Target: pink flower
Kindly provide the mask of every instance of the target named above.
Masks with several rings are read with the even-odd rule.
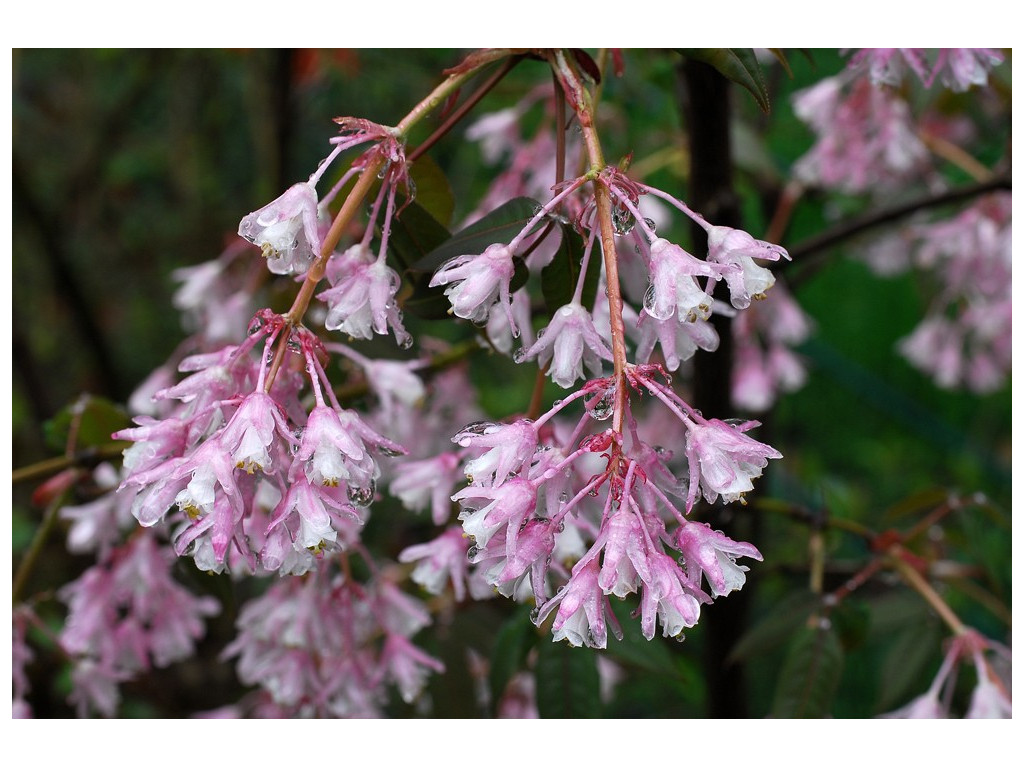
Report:
[[[401,282],[399,275],[381,260],[376,260],[371,263],[355,265],[334,287],[320,293],[317,297],[329,304],[325,326],[330,330],[339,330],[357,339],[371,339],[375,333],[386,336],[389,326],[393,329],[397,341],[403,348],[412,344],[412,338],[405,330],[395,297]]]
[[[458,454],[448,452],[428,459],[401,464],[397,476],[390,484],[389,488],[392,494],[398,497],[406,508],[415,511],[420,511],[429,505],[432,510],[432,520],[437,525],[443,525],[451,515],[451,491],[461,478]]]
[[[407,703],[411,703],[418,697],[424,686],[430,671],[442,674],[445,670],[444,664],[420,650],[405,638],[396,634],[389,634],[383,648],[380,662],[386,673],[387,677],[395,683],[403,700]]]
[[[738,309],[749,307],[751,299],[763,299],[775,281],[774,275],[767,269],[755,263],[754,258],[773,261],[782,258],[789,258],[788,253],[784,248],[761,240],[757,240],[744,231],[722,226],[713,226],[708,230],[709,260],[724,265],[733,265],[733,269],[723,272],[729,288],[732,305]]]
[[[446,285],[445,295],[449,297],[454,315],[479,323],[484,323],[488,318],[492,305],[499,300],[504,306],[514,336],[518,336],[519,331],[512,313],[509,285],[515,270],[512,251],[507,244],[490,244],[481,255],[464,255],[456,257],[440,267],[429,282],[431,287]]]
[[[1001,681],[995,679],[989,664],[985,660],[980,650],[975,649],[973,654],[977,675],[977,684],[972,694],[969,706],[965,715],[966,719],[1004,719],[1012,717],[1012,705],[1006,689]]]
[[[509,546],[514,547],[519,528],[536,508],[537,491],[533,483],[520,477],[514,477],[500,485],[491,487],[470,486],[453,495],[451,499],[464,502],[459,516],[466,534],[473,538],[477,547],[485,547],[492,536],[502,528],[507,526]],[[487,500],[491,501],[481,506],[477,506]]]
[[[872,83],[898,87],[902,84],[905,67],[909,67],[918,77],[922,83],[930,83],[931,79],[928,72],[929,68],[924,48],[878,48],[876,49],[861,49],[850,59],[849,68],[867,67]]]
[[[745,582],[745,573],[748,567],[736,565],[736,557],[742,556],[762,560],[762,556],[754,546],[748,543],[733,541],[720,532],[714,531],[705,523],[687,522],[678,529],[675,535],[676,543],[684,558],[687,576],[693,584],[700,586],[702,574],[707,578],[713,597],[725,596],[734,590],[741,589]]]
[[[398,556],[399,563],[417,563],[410,578],[431,594],[441,594],[450,580],[455,599],[460,602],[465,598],[467,564],[466,553],[468,546],[468,541],[460,528],[454,526],[432,541],[407,547]]]
[[[709,321],[697,319],[689,323],[673,315],[665,320],[659,320],[648,313],[646,309],[641,311],[638,323],[641,335],[636,351],[636,362],[645,363],[650,360],[656,343],[660,345],[665,362],[665,367],[670,371],[676,371],[682,361],[690,359],[698,348],[713,352],[718,348],[720,340],[716,330]]]
[[[656,618],[661,622],[663,637],[679,637],[686,628],[694,626],[698,622],[701,601],[695,594],[709,602],[705,595],[692,587],[672,558],[660,552],[648,551],[650,574],[644,581],[641,602],[641,629],[646,639],[651,640],[655,633]]]
[[[610,593],[622,598],[636,591],[642,574],[646,579],[650,579],[650,573],[647,554],[644,547],[642,524],[638,516],[632,512],[622,508],[613,514],[603,527],[603,533],[606,537],[603,561],[598,580],[599,585],[606,593]]]
[[[649,315],[660,320],[665,320],[675,315],[679,320],[692,322],[697,319],[707,319],[710,315],[713,301],[708,290],[700,288],[695,278],[701,276],[720,279],[725,271],[717,265],[712,265],[693,256],[679,247],[662,238],[657,238],[650,245],[650,286],[644,300],[644,307]]]
[[[266,473],[273,472],[274,454],[282,454],[282,444],[295,442],[281,409],[277,402],[264,392],[257,390],[248,395],[217,438],[225,450],[230,453],[236,467],[244,470],[250,474],[257,470]],[[275,442],[275,434],[279,437],[281,442]]]
[[[568,640],[569,645],[607,648],[607,632],[606,615],[610,613],[607,598],[598,583],[599,567],[596,557],[577,563],[567,584],[551,599],[546,602],[538,613],[534,623],[540,625],[558,607],[552,627],[554,641]]]
[[[549,372],[553,381],[564,388],[571,388],[577,379],[585,378],[583,372],[584,364],[591,377],[600,377],[602,373],[601,359],[612,361],[612,352],[596,331],[591,315],[580,303],[570,303],[557,310],[547,328],[539,334],[536,341],[517,361],[527,360],[537,357],[542,366],[550,364]]]
[[[294,185],[278,198],[262,208],[247,215],[240,222],[238,234],[254,244],[260,247],[271,272],[278,274],[303,274],[319,252],[320,244],[317,222],[317,195],[313,185],[306,181]]]
[[[930,79],[929,86],[935,76],[940,74],[943,83],[952,90],[958,92],[967,91],[973,86],[984,86],[987,82],[989,69],[1005,60],[1001,52],[995,49],[952,48],[954,49],[941,49]]]
[[[525,464],[531,460],[537,448],[537,433],[532,421],[521,419],[510,424],[496,424],[489,422],[475,422],[466,426],[451,439],[462,448],[478,449],[483,448],[489,449],[479,457],[467,463],[466,473],[471,483],[479,485],[501,485],[511,473],[521,471]]]
[[[743,433],[760,424],[754,420],[733,426],[717,419],[703,420],[701,424],[689,423],[686,444],[686,452],[689,465],[690,484],[687,502],[687,512],[694,506],[699,490],[703,490],[704,498],[713,504],[720,494],[726,504],[741,498],[743,494],[753,489],[752,480],[760,476],[769,459],[782,459],[782,454],[772,447],[754,440]]]

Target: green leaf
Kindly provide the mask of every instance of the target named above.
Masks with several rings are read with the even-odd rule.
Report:
[[[864,601],[848,597],[839,604],[832,612],[831,616],[843,646],[846,651],[854,650],[863,646],[869,634],[871,622],[870,610]]]
[[[535,672],[538,711],[542,718],[597,718],[601,715],[600,686],[596,653],[590,648],[574,648],[564,642],[556,643],[545,638],[540,642]]]
[[[572,300],[580,273],[585,245],[581,236],[566,224],[560,224],[561,236],[559,247],[552,260],[541,272],[541,287],[547,309],[551,315]],[[592,311],[596,296],[601,267],[599,254],[595,251],[590,258],[585,276],[581,300],[584,307]]]
[[[817,718],[829,716],[842,671],[843,650],[837,633],[829,622],[823,620],[816,626],[804,626],[793,639],[778,680],[771,716],[778,718]]]
[[[489,682],[494,703],[499,701],[508,683],[515,674],[524,667],[526,656],[538,640],[536,629],[531,621],[527,610],[520,610],[504,622],[497,635],[491,655]]]
[[[111,434],[119,430],[131,426],[131,422],[126,412],[120,407],[108,400],[90,395],[83,395],[74,402],[66,406],[44,425],[44,433],[48,447],[57,452],[62,452],[66,450],[69,438],[73,438],[75,451],[108,444],[112,442]]]
[[[754,97],[760,108],[766,113],[770,112],[769,95],[753,49],[710,48],[708,49],[679,49],[680,53],[690,59],[704,62],[719,71],[723,76],[748,90]]]
[[[934,622],[926,622],[921,625],[908,627],[901,632],[891,641],[881,666],[881,679],[879,689],[878,711],[883,712],[888,711],[905,702],[923,691],[923,687],[928,685],[926,668],[929,661],[940,647],[942,634],[938,625]]]
[[[451,237],[450,232],[426,209],[416,201],[399,204],[400,214],[393,220],[389,243],[389,253],[398,269],[404,272]]]
[[[415,186],[415,201],[438,222],[446,228],[451,222],[451,218],[454,208],[454,199],[451,187],[444,173],[434,160],[428,155],[422,155],[411,166],[410,175]]]
[[[730,664],[746,660],[771,651],[779,647],[789,639],[797,628],[804,625],[813,612],[821,607],[820,597],[809,591],[803,590],[791,594],[771,608],[767,616],[742,636],[729,653],[726,661]]]
[[[521,197],[512,199],[474,223],[456,233],[444,243],[435,248],[425,257],[412,266],[414,270],[432,274],[440,266],[455,257],[469,254],[473,255],[482,253],[488,246],[497,243],[508,243],[526,226],[540,206],[537,202],[529,198]]]

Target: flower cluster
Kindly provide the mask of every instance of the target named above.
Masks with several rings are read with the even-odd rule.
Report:
[[[328,383],[319,356],[326,354],[317,338],[303,328],[288,329],[282,317],[264,309],[253,319],[248,337],[240,346],[183,360],[181,368],[192,375],[156,395],[157,400],[176,400],[180,403],[161,420],[138,418],[139,426],[119,432],[116,437],[135,442],[125,456],[126,475],[120,486],[123,493],[134,493],[132,512],[143,526],[155,525],[171,512],[177,554],[190,554],[202,570],[220,571],[233,564],[250,573],[258,569],[303,574],[325,550],[341,548],[355,541],[375,492],[380,470],[377,457],[399,455],[404,449],[376,432],[354,412],[340,407]],[[283,333],[291,356],[303,360],[316,403],[308,413],[299,398],[302,375],[293,369],[279,371],[271,388],[266,386],[274,346]],[[261,349],[262,354],[256,362],[249,351]]]
[[[102,560],[60,591],[60,597],[68,606],[68,617],[60,636],[61,648],[74,659],[71,700],[82,717],[93,711],[113,718],[119,700],[118,685],[153,666],[163,667],[192,655],[195,641],[204,633],[204,618],[217,614],[220,609],[218,602],[210,597],[197,598],[175,582],[170,573],[175,557],[167,548],[159,545],[151,535],[136,535],[121,547],[112,550]]]
[[[443,665],[410,643],[411,636],[430,623],[430,616],[419,602],[403,594],[384,574],[365,587],[341,576],[331,577],[322,569],[304,580],[288,579],[276,583],[264,595],[247,603],[238,620],[239,635],[224,652],[226,658],[237,658],[237,672],[243,683],[259,686],[269,694],[280,717],[378,717],[387,698],[386,685],[394,684],[408,703],[418,696],[429,672],[443,672]]]
[[[630,384],[653,395],[680,421],[685,441],[686,475],[677,475],[669,465],[674,454],[643,441],[636,421],[624,437],[608,429],[592,433],[593,426],[612,415],[606,400],[611,380],[593,379],[534,422],[525,418],[505,424],[479,423],[469,425],[452,438],[473,457],[463,465],[470,484],[451,497],[461,505],[462,528],[471,543],[466,555],[476,571],[468,576],[462,559],[465,545],[450,530],[430,544],[407,548],[400,559],[416,563],[414,577],[430,591],[439,592],[449,580],[459,598],[466,593],[466,582],[481,578],[503,596],[535,601],[534,619],[539,625],[551,617],[554,640],[566,639],[571,645],[607,646],[608,630],[621,634],[608,605],[609,596],[640,595],[641,632],[650,640],[660,623],[663,635],[675,637],[697,622],[701,605],[743,586],[746,568],[736,563],[738,557],[762,558],[756,548],[687,518],[700,496],[710,503],[741,501],[769,461],[782,454],[746,434],[757,422],[731,424],[699,415],[662,382],[657,367],[630,367]],[[585,402],[585,413],[572,429],[553,418],[577,399]]]

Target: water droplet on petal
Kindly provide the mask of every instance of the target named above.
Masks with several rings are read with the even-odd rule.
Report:
[[[526,349],[521,347],[514,352],[513,357],[513,361],[518,364],[523,363],[526,357]]]
[[[371,480],[369,486],[365,487],[353,486],[348,486],[347,494],[349,501],[353,504],[360,507],[365,507],[369,506],[374,497],[376,490],[374,481]]]

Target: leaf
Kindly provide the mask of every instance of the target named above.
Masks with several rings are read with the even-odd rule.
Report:
[[[871,617],[869,607],[864,601],[849,597],[839,604],[832,612],[831,616],[843,646],[846,651],[854,650],[863,646],[869,634],[871,622]]]
[[[601,712],[600,687],[596,653],[590,648],[574,648],[563,642],[558,643],[545,640],[540,643],[535,672],[537,704],[541,718],[598,718]]]
[[[480,254],[490,245],[497,243],[509,243],[527,224],[541,205],[530,198],[521,197],[512,199],[474,223],[459,231],[412,266],[414,270],[433,274],[441,265],[458,256]]]
[[[879,689],[878,710],[884,712],[904,703],[922,691],[922,678],[926,676],[926,665],[940,647],[942,633],[935,622],[926,622],[921,625],[908,627],[898,634],[891,642],[881,666],[881,679]],[[928,682],[924,680],[923,686],[927,686]]]
[[[585,244],[581,236],[570,227],[560,223],[561,237],[559,247],[552,260],[541,272],[541,286],[546,306],[550,314],[554,314],[558,309],[571,301],[579,278]],[[601,268],[599,254],[595,251],[591,255],[585,276],[581,300],[585,308],[592,310],[595,301]]]
[[[769,95],[753,49],[710,48],[706,49],[679,49],[680,53],[690,59],[703,62],[715,68],[725,77],[743,87],[753,95],[759,106],[766,113],[770,112]]]
[[[490,672],[489,679],[493,702],[497,704],[512,677],[523,668],[526,657],[532,647],[537,643],[538,637],[534,625],[530,620],[528,611],[520,610],[504,622],[496,637],[490,660]]]
[[[414,264],[451,237],[447,229],[426,209],[416,201],[398,203],[401,213],[393,220],[389,242],[389,253],[400,271],[405,272]]]
[[[792,80],[793,76],[791,68],[783,49],[775,48],[768,48],[767,50],[778,60],[788,75]]]
[[[771,716],[779,718],[820,718],[830,715],[832,702],[841,676],[843,661],[842,647],[837,633],[829,622],[823,620],[815,626],[804,626],[797,634],[793,640],[779,676]]]
[[[741,637],[729,653],[726,662],[730,664],[746,660],[771,651],[779,647],[792,636],[795,630],[806,623],[811,614],[821,606],[820,597],[808,591],[800,591],[792,594],[771,608],[767,616]]]
[[[112,440],[111,435],[118,430],[131,426],[131,422],[127,414],[123,409],[106,399],[86,394],[62,409],[44,426],[44,433],[48,447],[55,451],[62,452],[66,450],[69,438],[73,437],[75,450],[109,444]]]
[[[450,223],[455,203],[450,184],[440,166],[428,155],[422,155],[411,166],[410,175],[415,186],[415,202],[443,226],[447,227]]]

